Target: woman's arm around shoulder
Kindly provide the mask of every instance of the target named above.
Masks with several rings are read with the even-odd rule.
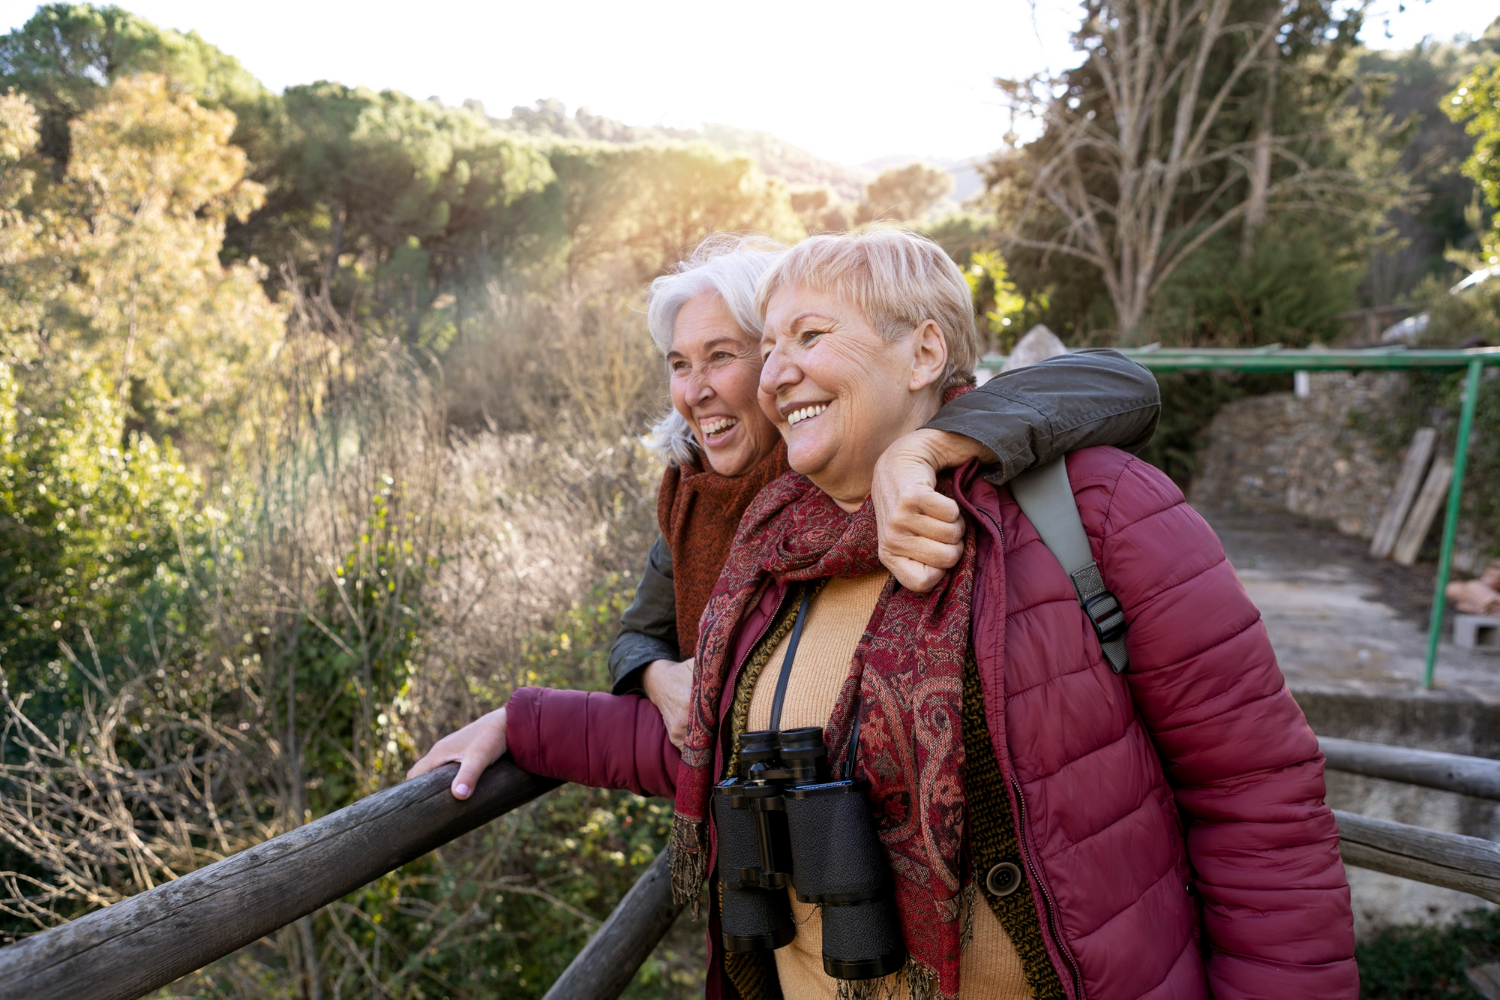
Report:
[[[957,503],[936,491],[937,473],[976,458],[985,465],[985,478],[999,486],[1029,469],[1081,448],[1108,445],[1134,451],[1145,444],[1153,435],[1160,412],[1160,394],[1152,373],[1114,350],[1091,350],[1064,355],[999,375],[947,404],[927,425],[898,439],[878,461],[871,490],[879,529],[880,559],[905,587],[921,593],[930,591],[960,558],[963,532]]]
[[[1216,998],[1284,996],[1355,997],[1358,991],[1349,891],[1338,849],[1338,829],[1324,798],[1323,756],[1303,714],[1286,686],[1258,610],[1246,594],[1216,535],[1164,473],[1113,449],[1091,449],[1071,456],[1067,468],[1105,583],[1119,598],[1127,616],[1128,681],[1138,712],[1156,744],[1181,813],[1210,948],[1207,965],[1211,990]]]
[[[998,486],[1028,469],[1077,450],[1097,446],[1111,446],[1133,452],[1144,446],[1155,432],[1161,408],[1159,388],[1150,371],[1114,350],[1095,349],[1062,355],[999,375],[943,407],[925,427],[965,436],[984,447],[964,456],[995,463],[985,476]]]

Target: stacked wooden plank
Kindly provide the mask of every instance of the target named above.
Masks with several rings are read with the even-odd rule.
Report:
[[[1438,432],[1433,428],[1422,428],[1415,433],[1405,455],[1400,476],[1372,540],[1370,555],[1380,558],[1391,557],[1403,565],[1413,565],[1438,514],[1442,509],[1454,472],[1452,460],[1444,456],[1434,457]]]

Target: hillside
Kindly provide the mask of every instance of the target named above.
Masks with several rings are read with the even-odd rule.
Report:
[[[565,105],[556,99],[538,100],[533,107],[516,107],[509,118],[489,118],[494,125],[507,131],[618,143],[671,140],[680,141],[702,140],[715,144],[730,153],[748,155],[765,175],[782,179],[790,185],[829,186],[845,201],[858,202],[863,196],[864,186],[875,174],[863,168],[832,162],[788,143],[769,133],[720,124],[707,124],[701,129],[630,125],[580,109],[570,116]],[[468,106],[481,110],[475,101]]]

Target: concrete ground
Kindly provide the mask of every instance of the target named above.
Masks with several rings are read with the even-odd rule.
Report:
[[[1421,686],[1435,567],[1406,567],[1367,556],[1368,542],[1324,530],[1292,515],[1202,510],[1219,535],[1249,594],[1260,608],[1290,687],[1318,734],[1500,758],[1500,656],[1453,647],[1449,624],[1439,651],[1434,689]],[[1500,803],[1385,781],[1329,772],[1328,799],[1333,808],[1440,830],[1500,840]],[[1490,905],[1473,896],[1352,867],[1349,874],[1358,935],[1364,937],[1388,925],[1447,922],[1463,910]]]
[[[1439,650],[1434,689],[1424,690],[1422,683],[1435,566],[1406,567],[1367,556],[1368,542],[1318,528],[1292,515],[1202,511],[1218,533],[1247,591],[1261,610],[1290,688],[1297,691],[1418,699],[1471,700],[1500,706],[1500,655],[1458,648],[1451,643],[1451,612]]]

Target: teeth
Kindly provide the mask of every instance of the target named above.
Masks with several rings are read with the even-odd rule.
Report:
[[[789,425],[794,426],[800,422],[820,414],[827,409],[827,404],[819,404],[801,408],[790,413],[787,418]]]
[[[705,436],[710,436],[724,431],[738,423],[737,418],[726,417],[724,418],[716,418],[700,425],[701,429]]]

